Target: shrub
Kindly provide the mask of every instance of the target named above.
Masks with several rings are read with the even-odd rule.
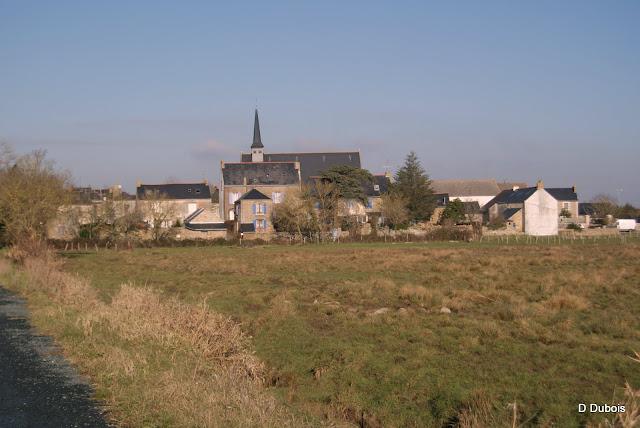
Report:
[[[487,226],[490,230],[498,230],[502,229],[506,227],[506,224],[504,220],[501,216],[499,216],[490,221]]]
[[[570,223],[567,227],[567,229],[571,230],[582,231],[582,227],[579,225],[575,223]]]
[[[448,203],[445,208],[441,216],[440,221],[441,224],[457,224],[465,219],[465,207],[463,203],[460,199],[456,198]]]

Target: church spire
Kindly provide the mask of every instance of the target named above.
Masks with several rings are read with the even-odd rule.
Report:
[[[251,146],[252,149],[260,148],[264,148],[261,139],[259,123],[258,114],[257,108],[255,111],[254,128],[253,143]]]

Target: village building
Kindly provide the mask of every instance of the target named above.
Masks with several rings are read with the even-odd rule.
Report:
[[[273,232],[270,216],[272,206],[282,202],[286,194],[295,189],[300,189],[303,184],[309,184],[326,170],[334,166],[345,165],[361,168],[359,151],[343,152],[302,152],[272,153],[266,152],[261,136],[258,113],[256,109],[254,117],[254,125],[253,140],[249,152],[241,153],[240,162],[229,162],[221,161],[220,214],[225,221],[234,223],[234,229],[237,233],[242,232],[246,238],[251,234],[268,234]],[[356,201],[346,201],[347,211],[361,216],[366,220],[369,214],[380,212],[380,195],[387,190],[386,178],[374,175],[374,183],[365,188],[368,199],[366,205]],[[253,208],[264,205],[269,213],[253,212]],[[262,199],[251,199],[258,197]]]
[[[442,198],[445,194],[447,200],[451,201],[457,199],[463,202],[477,202],[482,207],[492,200],[495,196],[499,194],[501,190],[495,179],[483,179],[481,180],[432,180],[431,186],[436,197]]]
[[[538,181],[536,187],[520,188],[513,190],[504,190],[486,204],[484,208],[490,222],[501,219],[505,222],[510,229],[530,235],[541,236],[558,234],[559,216],[559,205],[555,197],[545,188],[542,181]]]
[[[266,234],[274,232],[273,227],[270,217],[273,206],[273,199],[256,189],[252,189],[239,198],[234,204],[235,218],[234,227],[234,231],[238,234],[242,233],[242,237],[246,233],[248,238],[259,236],[261,234]]]
[[[566,214],[567,220],[575,222],[579,215],[579,209],[578,196],[576,192],[576,187],[574,186],[567,188],[547,188],[546,190],[557,200],[558,204],[559,215]]]
[[[199,209],[212,208],[211,192],[207,181],[202,182],[189,183],[151,184],[146,184],[138,183],[136,190],[136,197],[138,202],[149,200],[158,200],[167,206],[171,206],[174,219],[182,223],[188,217]]]

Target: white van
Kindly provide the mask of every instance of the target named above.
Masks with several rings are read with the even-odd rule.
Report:
[[[634,231],[636,228],[636,220],[634,219],[618,219],[616,225],[617,223],[617,229],[621,231],[622,232],[627,232]]]

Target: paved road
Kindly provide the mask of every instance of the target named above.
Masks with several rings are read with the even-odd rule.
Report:
[[[57,353],[50,338],[36,335],[29,324],[24,302],[0,287],[0,427],[108,427],[102,413],[91,398],[92,391],[89,385],[80,378],[72,367]]]

